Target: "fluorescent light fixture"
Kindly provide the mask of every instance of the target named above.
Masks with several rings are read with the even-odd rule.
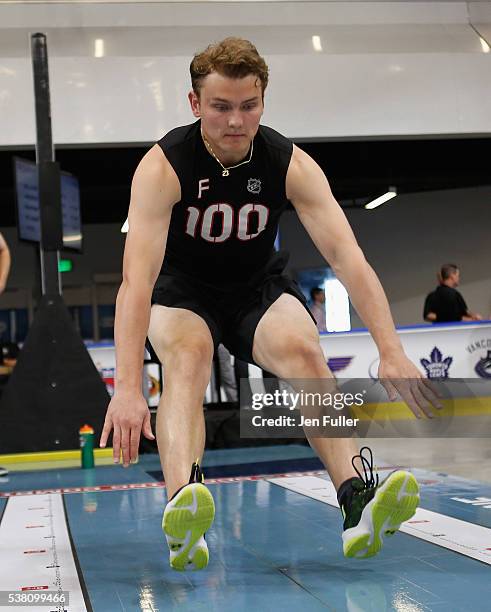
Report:
[[[320,36],[316,35],[313,35],[312,38],[312,44],[315,51],[320,52],[323,50],[322,47]]]
[[[120,231],[122,232],[120,233],[127,233],[129,229],[129,222],[127,218],[123,225]]]
[[[486,41],[481,37],[480,36],[480,41],[482,49],[484,53],[489,53],[490,51],[490,47]]]
[[[375,208],[381,205],[391,199],[397,196],[397,191],[396,187],[389,187],[388,192],[381,196],[366,204],[364,208],[370,210]]]
[[[95,39],[95,44],[94,55],[97,59],[98,58],[104,57],[105,53],[104,40],[102,39]]]
[[[325,294],[326,324],[326,328],[328,332],[350,331],[351,327],[349,299],[348,294],[345,288],[338,279],[332,278],[325,281],[324,288]]]

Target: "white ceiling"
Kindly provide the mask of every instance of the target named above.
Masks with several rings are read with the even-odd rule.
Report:
[[[211,42],[234,34],[252,40],[269,63],[272,77],[264,120],[290,136],[300,138],[375,137],[380,135],[469,134],[491,132],[491,111],[485,101],[491,98],[491,53],[487,53],[479,34],[491,44],[491,3],[404,1],[374,2],[231,1],[163,2],[4,2],[0,2],[0,147],[34,142],[34,128],[29,33],[40,31],[48,35],[54,130],[57,143],[150,141],[171,127],[191,120],[186,97],[189,87],[189,62],[193,54]],[[104,57],[95,59],[95,40],[104,40]],[[312,35],[320,36],[322,52],[313,50]]]
[[[428,25],[396,24],[389,27],[380,25],[350,25],[270,26],[161,27],[75,28],[44,28],[43,32],[47,34],[50,57],[89,57],[94,55],[96,38],[104,40],[104,53],[106,57],[191,56],[214,40],[219,40],[231,35],[241,36],[253,41],[264,55],[301,54],[316,54],[312,42],[312,35],[319,36],[324,54],[454,53],[483,53],[478,35],[472,28],[463,24]],[[29,35],[32,30],[25,28],[0,29],[0,58],[27,57],[29,53]]]

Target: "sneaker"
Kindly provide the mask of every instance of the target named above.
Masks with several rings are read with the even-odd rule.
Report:
[[[193,464],[189,482],[176,493],[166,506],[163,517],[162,526],[170,551],[170,566],[177,571],[190,570],[199,570],[204,568],[208,565],[209,557],[208,547],[204,535],[213,522],[215,511],[213,498],[210,492],[204,484],[204,476],[197,461]]]
[[[382,549],[384,536],[391,536],[399,529],[402,523],[408,520],[414,515],[419,502],[419,488],[416,479],[410,472],[399,470],[392,472],[383,483],[379,486],[378,474],[374,476],[372,451],[367,447],[363,447],[358,455],[352,458],[352,465],[360,477],[351,479],[351,484],[340,503],[344,518],[343,549],[345,557],[367,558],[375,555]],[[358,456],[363,464],[364,475],[363,477],[353,462]],[[362,455],[366,449],[370,455],[370,461]]]

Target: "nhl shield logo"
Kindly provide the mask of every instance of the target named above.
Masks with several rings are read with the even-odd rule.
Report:
[[[257,194],[259,194],[261,190],[261,181],[258,179],[253,178],[249,178],[248,180],[247,189],[250,193]]]

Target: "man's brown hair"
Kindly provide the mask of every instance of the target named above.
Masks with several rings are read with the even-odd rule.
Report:
[[[443,281],[447,280],[453,273],[457,272],[458,268],[459,267],[455,264],[450,263],[442,265],[442,266],[440,270],[439,278]]]
[[[191,79],[194,92],[199,96],[203,79],[212,72],[216,72],[226,77],[237,79],[243,78],[249,75],[255,75],[260,80],[263,98],[268,82],[268,67],[265,61],[259,54],[255,46],[249,41],[241,38],[229,37],[218,43],[211,44],[203,51],[194,56],[190,66]]]

